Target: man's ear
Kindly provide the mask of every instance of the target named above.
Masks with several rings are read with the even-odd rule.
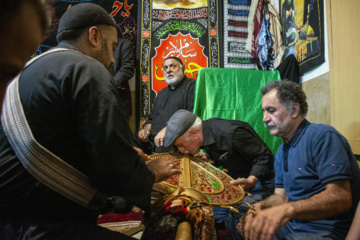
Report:
[[[185,74],[185,65],[182,65],[182,70]]]
[[[98,27],[97,26],[93,26],[91,27],[90,27],[88,31],[89,31],[89,36],[88,38],[90,45],[96,48],[100,46],[101,48],[101,33]]]
[[[194,128],[190,128],[188,131],[189,135],[189,137],[193,138],[197,136],[197,132]]]
[[[300,114],[300,105],[298,103],[294,103],[292,107],[292,111],[291,115],[294,119],[295,118]]]

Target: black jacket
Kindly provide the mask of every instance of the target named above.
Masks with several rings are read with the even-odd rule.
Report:
[[[273,166],[274,162],[274,157],[271,151],[249,124],[245,122],[234,120],[226,120],[217,118],[214,118],[203,121],[203,128],[204,148],[209,157],[214,161],[216,166],[222,166],[228,170],[228,174],[235,179],[241,177],[247,178],[250,175],[256,176],[260,181],[268,180],[274,177],[274,170]]]
[[[150,196],[154,178],[144,162],[133,148],[132,135],[126,119],[119,104],[120,98],[114,80],[106,68],[98,61],[77,51],[70,45],[60,43],[59,47],[69,48],[74,50],[51,53],[41,58],[24,70],[19,82],[20,97],[28,123],[36,140],[47,149],[89,177],[93,185],[103,192],[124,197],[131,203],[145,209],[150,208]],[[91,216],[97,216],[97,212],[90,211],[49,189],[38,181],[24,169],[8,142],[1,126],[0,131],[0,213],[1,217],[35,216],[47,219],[74,219],[78,218],[87,219]]]

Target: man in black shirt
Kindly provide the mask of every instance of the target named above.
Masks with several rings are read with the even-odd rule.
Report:
[[[172,115],[175,112],[180,109],[185,109],[191,111],[193,110],[194,100],[194,96],[195,80],[186,77],[184,66],[180,58],[171,56],[165,59],[163,63],[163,70],[165,81],[170,85],[162,89],[158,94],[154,101],[154,103],[149,116],[147,120],[144,124],[144,128],[138,132],[135,138],[136,145],[142,149],[146,153],[150,155],[153,151],[159,153],[164,152],[168,152],[176,150],[173,146],[163,147],[166,123]]]
[[[24,70],[18,80],[14,79],[13,83],[18,83],[19,100],[33,137],[46,151],[51,153],[81,174],[99,194],[87,194],[94,200],[99,199],[93,207],[81,205],[50,187],[49,181],[39,181],[40,178],[24,167],[21,155],[18,150],[23,142],[14,147],[5,134],[6,129],[13,124],[2,121],[0,128],[0,239],[132,239],[122,234],[99,227],[96,223],[100,211],[105,211],[102,204],[105,196],[120,196],[131,205],[135,205],[145,210],[149,209],[151,204],[151,194],[153,183],[164,180],[171,175],[181,172],[165,159],[147,164],[133,147],[132,135],[120,104],[120,98],[114,80],[107,69],[114,63],[113,50],[117,45],[117,35],[115,22],[104,9],[94,3],[79,3],[65,12],[60,21],[57,37],[59,44],[57,48],[39,57]],[[77,183],[74,172],[68,172],[67,178]],[[30,146],[27,150],[37,156],[36,148]],[[42,171],[44,176],[53,174]],[[45,169],[45,163],[38,169]],[[61,186],[66,189],[70,186]]]
[[[168,121],[165,137],[165,148],[173,145],[177,146],[178,150],[183,153],[189,153],[197,156],[199,148],[203,148],[210,159],[213,160],[216,166],[223,166],[232,178],[237,179],[233,183],[241,186],[246,190],[253,188],[258,181],[263,181],[270,180],[274,175],[273,165],[274,159],[273,155],[270,150],[248,123],[235,120],[227,120],[214,118],[204,121],[191,112],[184,110],[178,110]]]
[[[164,147],[175,145],[181,153],[188,153],[194,155],[204,155],[199,153],[200,147],[206,151],[206,157],[214,161],[214,165],[218,167],[221,166],[227,169],[229,175],[236,180],[230,182],[235,185],[239,185],[252,194],[254,198],[245,197],[244,202],[253,203],[262,200],[273,193],[273,186],[274,168],[273,170],[274,157],[271,151],[248,123],[235,120],[226,120],[218,118],[214,118],[203,121],[193,113],[185,110],[178,110],[167,122]],[[235,228],[239,215],[234,216],[226,209],[214,208],[215,218],[217,223],[224,223],[234,237],[240,237]],[[241,213],[248,209],[239,206]]]

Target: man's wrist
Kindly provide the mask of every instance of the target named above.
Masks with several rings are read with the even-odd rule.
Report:
[[[251,175],[247,178],[248,180],[251,184],[255,185],[259,180],[256,176],[252,175]]]
[[[154,182],[156,182],[156,178],[157,174],[155,170],[148,165],[148,168],[152,174],[154,178]]]
[[[259,202],[257,203],[256,203],[250,206],[249,211],[257,212],[258,211],[262,210],[266,208],[264,202]]]
[[[296,209],[294,205],[292,203],[288,202],[288,203],[283,204],[283,206],[285,209],[285,214],[289,219],[293,219],[296,213]]]

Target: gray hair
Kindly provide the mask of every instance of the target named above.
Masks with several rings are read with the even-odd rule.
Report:
[[[286,80],[274,81],[267,84],[261,89],[261,93],[263,96],[272,90],[275,89],[277,90],[277,96],[279,100],[282,105],[289,109],[293,106],[294,103],[298,103],[300,106],[300,116],[305,117],[308,111],[308,105],[306,99],[306,95],[299,84],[296,83],[285,79]]]
[[[202,124],[202,120],[198,117],[196,117],[196,119],[192,125],[183,135],[183,136],[187,141],[189,138],[189,130],[192,128],[196,130],[199,130],[201,128]]]

